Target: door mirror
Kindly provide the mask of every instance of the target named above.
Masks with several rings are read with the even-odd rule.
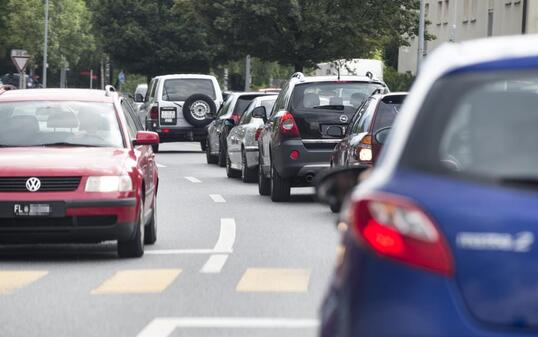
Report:
[[[231,127],[235,126],[235,122],[233,118],[232,120],[231,118],[229,119],[225,119],[224,122],[225,126]]]
[[[362,174],[370,168],[366,166],[353,166],[351,167],[347,167],[334,169],[327,171],[319,176],[316,180],[316,195],[318,200],[322,203],[330,205],[332,209],[340,209],[347,196],[351,193],[354,188],[359,182]]]
[[[340,138],[344,136],[344,131],[342,127],[338,126],[332,126],[328,128],[326,132],[328,136],[338,138]]]
[[[265,108],[264,106],[260,106],[253,109],[252,113],[252,117],[256,118],[260,118],[266,121],[267,117],[267,113]]]
[[[383,144],[385,143],[389,135],[390,135],[391,127],[386,127],[379,130],[375,133],[374,137],[377,143],[382,145]]]
[[[142,94],[138,93],[136,93],[134,99],[135,102],[139,103],[144,102],[144,96]]]
[[[139,131],[136,133],[136,137],[134,141],[133,140],[133,145],[137,146],[138,145],[155,145],[159,144],[160,140],[160,138],[158,134],[154,132],[146,131]]]

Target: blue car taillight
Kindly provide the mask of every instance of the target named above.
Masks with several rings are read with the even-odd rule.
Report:
[[[354,203],[352,218],[353,230],[357,239],[364,241],[376,252],[381,255],[448,276],[453,275],[454,271],[453,261],[450,250],[445,240],[431,219],[416,205],[402,198],[384,194],[377,194],[360,199]]]

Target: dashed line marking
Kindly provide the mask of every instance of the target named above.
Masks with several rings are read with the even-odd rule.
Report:
[[[237,285],[236,290],[239,292],[307,292],[310,278],[310,271],[303,269],[286,269],[264,268],[249,268],[244,274]]]
[[[202,181],[194,177],[186,177],[184,178],[193,183],[201,183]]]
[[[211,255],[200,271],[202,273],[206,273],[210,274],[215,273],[220,273],[224,266],[227,260],[229,255],[227,254],[213,254],[215,255]]]
[[[314,329],[318,328],[320,324],[318,320],[310,319],[263,318],[217,317],[206,318],[202,317],[187,317],[179,318],[157,318],[150,322],[136,337],[168,337],[178,328],[218,328],[239,329],[243,328],[254,329]]]
[[[217,252],[212,249],[165,249],[161,250],[146,250],[144,254],[151,255],[178,255],[187,254],[185,255],[194,254],[203,254],[224,253],[228,253],[226,252]]]
[[[12,293],[18,289],[22,288],[31,284],[37,281],[49,273],[46,271],[0,271],[0,295],[8,294]]]
[[[218,194],[210,194],[209,197],[216,203],[225,203],[226,201],[223,197],[222,195]]]
[[[125,270],[116,272],[113,276],[106,280],[97,288],[90,293],[94,294],[105,294],[150,293],[159,293],[163,291],[178,277],[181,272],[181,269],[145,269],[143,270]]]
[[[168,166],[163,165],[159,163],[158,163],[155,165],[159,168],[165,168]]]

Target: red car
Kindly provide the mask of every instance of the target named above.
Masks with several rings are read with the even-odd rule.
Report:
[[[144,131],[130,102],[116,93],[111,86],[106,91],[62,89],[18,90],[0,92],[0,244],[34,243],[94,243],[113,240],[118,242],[118,253],[120,257],[139,257],[143,255],[145,244],[153,244],[156,240],[156,198],[158,183],[158,173],[151,145],[159,143],[159,137],[156,133]]]

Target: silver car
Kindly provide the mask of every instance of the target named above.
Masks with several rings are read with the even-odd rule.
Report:
[[[245,111],[240,120],[237,126],[233,128],[227,138],[227,149],[226,170],[228,178],[242,178],[243,182],[256,182],[258,177],[258,137],[265,122],[263,119],[252,117],[252,112],[256,109],[265,109],[267,115],[272,111],[277,95],[271,95],[269,96],[261,96],[254,99]]]

